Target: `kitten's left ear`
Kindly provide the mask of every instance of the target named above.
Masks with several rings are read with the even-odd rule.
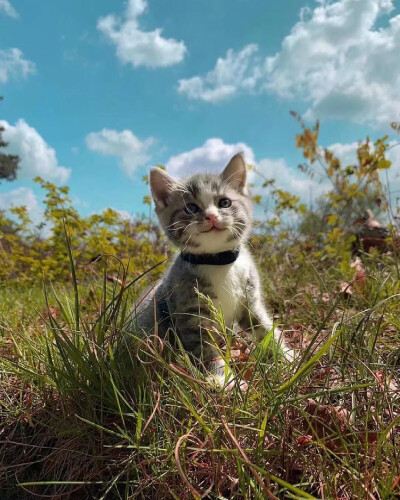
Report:
[[[244,157],[242,153],[237,153],[239,154],[234,155],[225,168],[221,175],[222,179],[236,189],[241,191],[245,188],[247,175],[247,170],[246,163]]]

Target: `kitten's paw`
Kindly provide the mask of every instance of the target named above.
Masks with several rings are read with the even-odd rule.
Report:
[[[240,390],[245,391],[248,389],[248,385],[245,381],[234,376],[230,369],[226,366],[225,362],[222,358],[217,360],[209,367],[210,371],[208,379],[213,385],[224,389],[225,392],[229,392],[236,386],[238,386]]]
[[[214,386],[224,390],[224,392],[230,392],[237,385],[241,391],[247,391],[248,387],[247,382],[241,379],[237,380],[232,374],[227,380],[224,374],[211,374],[208,378],[209,382]]]
[[[241,379],[237,381],[234,379],[232,379],[232,380],[228,382],[229,383],[225,385],[224,390],[226,392],[230,392],[234,387],[238,385],[239,389],[244,392],[248,390],[248,388],[249,388],[247,383],[245,380]]]
[[[232,377],[230,377],[227,382],[226,379],[225,374],[217,374],[213,373],[209,375],[208,375],[207,379],[211,384],[212,385],[219,388],[224,388],[227,384],[231,383]]]
[[[296,359],[297,355],[296,351],[288,347],[284,346],[282,346],[282,350],[283,356],[288,362],[292,362]]]

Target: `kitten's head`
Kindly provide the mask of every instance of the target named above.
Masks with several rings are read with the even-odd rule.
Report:
[[[246,177],[247,171],[244,159],[241,154],[237,154],[230,161],[221,174],[196,174],[183,181],[177,181],[164,171],[158,168],[153,168],[150,173],[150,184],[158,218],[166,234],[171,241],[182,250],[193,253],[216,253],[235,249],[239,244],[247,239],[251,228],[252,216],[252,202],[246,187]]]

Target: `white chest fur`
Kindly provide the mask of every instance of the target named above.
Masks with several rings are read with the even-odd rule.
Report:
[[[232,264],[221,266],[211,266],[206,265],[201,268],[201,273],[211,284],[214,297],[213,302],[217,308],[221,307],[224,317],[225,322],[229,327],[236,318],[239,306],[245,305],[245,293],[247,280],[249,280],[251,263],[248,254],[242,251],[237,260]]]

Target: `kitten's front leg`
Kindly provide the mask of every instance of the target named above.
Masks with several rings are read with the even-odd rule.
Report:
[[[196,358],[202,361],[204,366],[210,374],[208,378],[210,382],[224,388],[226,392],[229,391],[235,386],[235,378],[232,372],[226,364],[224,359],[215,344],[215,336],[208,333],[215,331],[215,324],[212,320],[207,318],[208,311],[199,312],[197,309],[196,314],[188,312],[180,315],[176,322],[176,330],[184,348]],[[243,390],[247,389],[247,384],[240,380],[239,385]]]
[[[222,357],[218,357],[213,359],[208,365],[207,367],[211,374],[208,379],[212,382],[216,382],[219,386],[223,387],[226,392],[231,391],[238,382],[240,389],[244,391],[248,389],[248,385],[245,381],[241,379],[237,379],[227,365]]]
[[[218,350],[209,346],[210,348],[206,350],[204,357],[205,366],[210,373],[208,377],[210,382],[215,383],[221,387],[226,387],[234,381],[233,375],[231,371],[227,365],[224,359],[218,351]]]

